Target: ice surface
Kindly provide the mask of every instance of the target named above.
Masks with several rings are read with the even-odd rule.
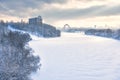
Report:
[[[62,33],[62,37],[58,38],[51,38],[47,39],[41,38],[35,38],[35,40],[33,36],[33,40],[29,43],[31,47],[35,50],[35,55],[39,55],[41,58],[41,63],[42,65],[40,71],[37,72],[32,75],[33,80],[120,80],[120,41],[99,37],[91,36],[87,36],[83,34],[77,33]]]

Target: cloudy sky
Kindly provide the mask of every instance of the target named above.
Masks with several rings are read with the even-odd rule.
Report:
[[[97,25],[100,27],[101,26],[109,25],[106,27],[119,27],[120,25],[120,0],[0,0],[0,19],[11,21],[12,20],[16,21],[20,21],[22,18],[24,21],[28,21],[26,20],[31,17],[35,17],[39,15],[41,15],[43,18],[45,23],[51,24],[57,27],[63,27],[65,23],[66,24],[70,24],[69,25],[74,27],[87,26],[87,27]]]

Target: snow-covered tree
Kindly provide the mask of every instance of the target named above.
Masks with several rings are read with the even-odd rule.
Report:
[[[10,32],[12,31],[8,32],[8,34],[4,33],[6,32],[1,32],[0,34],[2,35],[0,39],[0,80],[30,80],[29,76],[32,72],[36,72],[37,70],[40,66],[39,62],[40,60],[41,59],[37,56],[35,56],[31,53],[33,53],[33,50],[29,47],[27,43],[31,40],[30,36],[28,34],[24,34],[19,32]]]

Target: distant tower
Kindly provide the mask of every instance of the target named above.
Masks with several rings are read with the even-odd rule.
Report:
[[[97,28],[97,25],[94,25],[94,28]]]
[[[34,18],[29,18],[29,24],[39,25],[42,26],[42,18],[43,17],[39,16]]]
[[[42,25],[42,17],[40,16],[38,16],[37,23],[41,25]]]
[[[108,26],[109,25],[105,24],[105,28],[108,28]]]
[[[23,19],[21,19],[21,23],[24,23]]]

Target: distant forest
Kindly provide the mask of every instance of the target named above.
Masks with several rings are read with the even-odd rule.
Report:
[[[67,27],[69,28],[65,28],[61,30],[61,31],[73,33],[80,32],[82,32],[87,35],[92,35],[104,37],[111,38],[115,39],[120,40],[120,29],[108,29],[110,28],[106,29],[102,29],[92,28],[73,28]]]

